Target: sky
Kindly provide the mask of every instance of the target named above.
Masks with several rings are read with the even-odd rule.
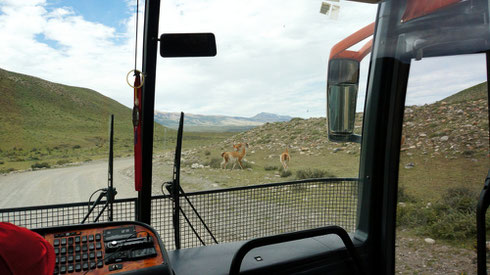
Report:
[[[375,20],[377,6],[340,0],[340,11],[338,19],[320,13],[321,1],[273,0],[232,1],[228,0],[162,0],[159,33],[186,32],[212,32],[216,35],[218,53],[216,57],[165,59],[158,57],[157,70],[155,109],[159,111],[214,115],[244,116],[249,117],[261,112],[267,112],[304,118],[326,116],[326,73],[330,48],[345,37]],[[136,0],[51,0],[0,0],[0,68],[41,78],[53,82],[93,89],[129,107],[133,105],[133,90],[126,83],[126,74],[134,68]],[[486,80],[484,57],[476,55],[468,57],[442,58],[425,58],[412,64],[408,90],[407,105],[432,103],[469,86]],[[358,111],[363,108],[370,54],[362,61],[358,100]],[[143,13],[140,9],[138,57],[137,68],[141,70]]]

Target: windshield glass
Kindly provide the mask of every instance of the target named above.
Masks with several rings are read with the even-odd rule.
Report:
[[[319,177],[357,177],[359,146],[353,143],[333,143],[327,141],[325,96],[328,56],[333,45],[374,20],[376,6],[350,2],[250,1],[246,5],[224,1],[196,2],[190,1],[162,1],[159,33],[212,32],[216,35],[218,55],[211,58],[159,59],[157,67],[155,117],[153,195],[162,195],[161,184],[171,179],[179,112],[185,112],[181,185],[187,191],[203,190],[252,185]],[[135,197],[133,163],[133,129],[131,121],[134,90],[126,84],[124,77],[134,67],[136,1],[112,1],[101,3],[97,1],[40,1],[7,1],[0,4],[0,23],[4,41],[0,58],[2,93],[1,101],[0,166],[0,186],[3,197],[0,208],[87,201],[92,192],[107,185],[107,172],[109,116],[115,114],[114,165],[114,184],[118,192],[116,198]],[[141,67],[143,8],[140,2],[137,70]],[[367,61],[361,63],[360,106],[364,95]],[[223,158],[225,152],[245,153],[241,161]],[[287,150],[290,157],[287,163],[279,157]],[[356,128],[362,124],[358,118]]]

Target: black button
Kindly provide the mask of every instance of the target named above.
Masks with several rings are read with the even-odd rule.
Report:
[[[78,244],[76,244],[75,247],[75,252],[80,252],[81,250],[81,246]]]
[[[87,261],[88,259],[88,254],[86,253],[85,252],[82,256],[83,261]]]
[[[67,251],[66,247],[61,247],[60,253],[62,254],[66,254],[66,250]]]
[[[60,244],[60,239],[54,239],[54,246],[59,246]]]
[[[89,250],[94,250],[95,248],[94,244],[92,243],[90,243],[89,246]]]
[[[100,268],[104,267],[103,266],[103,261],[101,260],[100,259],[97,263],[97,267]]]
[[[59,262],[59,257],[57,256],[55,260],[56,266]]]
[[[76,236],[75,239],[75,243],[80,243],[80,236]]]
[[[94,262],[90,262],[90,269],[95,269],[96,267],[96,263]]]
[[[82,247],[82,251],[85,252],[88,250],[87,245],[88,244],[83,244]]]
[[[75,271],[80,272],[81,270],[81,264],[79,263],[78,262],[75,266]]]
[[[95,252],[90,252],[89,257],[91,260],[95,259]]]
[[[69,237],[68,240],[68,245],[73,245],[74,241],[74,238],[73,237]]]
[[[88,236],[88,240],[91,242],[95,241],[94,240],[94,235],[92,234]]]
[[[82,237],[82,241],[83,243],[87,242],[87,236],[85,235],[83,236]]]
[[[60,262],[61,264],[65,264],[67,259],[66,260],[66,256],[61,256],[60,258]]]
[[[82,266],[82,268],[84,271],[88,270],[89,266],[87,262],[84,262]]]
[[[68,246],[68,252],[69,254],[73,254],[74,250],[74,247],[72,246]]]
[[[73,255],[69,255],[68,257],[68,261],[69,263],[73,263],[74,261],[74,256]]]
[[[61,274],[65,274],[67,270],[66,271],[66,266],[65,265],[61,265],[60,268],[60,272]]]
[[[55,253],[57,256],[60,252],[59,248],[54,248]]]
[[[101,233],[100,235],[99,233],[95,235],[95,239],[96,241],[100,241],[101,239]]]
[[[68,269],[67,269],[69,273],[73,273],[74,271],[74,267],[71,263],[69,266],[68,264]]]
[[[96,249],[99,250],[101,249],[101,244],[102,243],[98,242],[96,244]]]
[[[55,268],[53,274],[58,274],[59,273],[59,269],[58,266],[55,266]]]
[[[62,238],[61,241],[61,245],[66,245],[67,243],[67,239],[66,238]]]
[[[98,259],[102,258],[102,251],[97,251],[97,255],[96,253]]]
[[[81,260],[81,255],[80,254],[76,254],[75,256],[75,260],[76,262],[80,262]]]

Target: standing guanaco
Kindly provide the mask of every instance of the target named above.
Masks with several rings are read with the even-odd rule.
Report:
[[[280,155],[280,161],[282,164],[285,171],[288,169],[288,164],[291,158],[287,147],[284,152]]]
[[[235,151],[231,152],[223,152],[221,155],[223,159],[223,163],[222,161],[221,166],[225,170],[228,163],[228,162],[232,162],[233,164],[232,170],[233,169],[235,168],[237,161],[240,166],[241,169],[243,169],[243,166],[241,161],[246,154],[246,148],[248,148],[248,143],[244,143],[245,146],[239,146],[242,147],[242,151],[240,152]],[[235,144],[234,147],[236,149]]]

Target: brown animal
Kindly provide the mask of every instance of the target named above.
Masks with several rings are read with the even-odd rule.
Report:
[[[234,150],[238,152],[243,146],[245,146],[246,143],[237,143],[239,144],[234,144],[233,146]],[[248,148],[248,143],[247,146]]]
[[[288,164],[291,158],[287,147],[284,152],[280,155],[280,161],[282,164],[285,171],[288,169]]]
[[[244,143],[244,145],[240,146],[242,149],[241,153],[236,151],[230,152],[223,152],[221,155],[223,159],[223,161],[221,164],[222,169],[226,169],[228,162],[232,162],[233,164],[232,168],[233,170],[237,163],[237,161],[241,169],[243,169],[243,166],[241,161],[246,154],[246,148],[248,148],[248,143]],[[237,149],[237,146],[236,148],[234,144],[234,148]]]

